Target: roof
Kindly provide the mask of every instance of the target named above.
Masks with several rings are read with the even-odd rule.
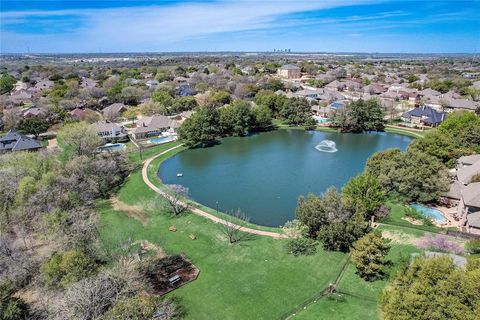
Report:
[[[438,91],[434,90],[430,88],[428,88],[423,90],[422,90],[418,92],[420,94],[418,95],[426,96],[424,95],[433,96],[439,96],[442,94]]]
[[[335,101],[333,102],[329,105],[330,110],[331,109],[341,109],[345,108],[346,104],[344,102],[340,101]]]
[[[479,211],[472,213],[467,216],[468,224],[469,226],[477,228],[480,228],[480,211]]]
[[[463,99],[452,99],[448,101],[448,106],[452,108],[459,109],[475,110],[476,109],[478,105],[475,101]]]
[[[475,207],[480,208],[480,182],[475,182],[477,183],[472,183],[462,188],[462,194],[463,200],[465,204],[466,205],[470,207]]]
[[[40,143],[36,140],[28,137],[13,130],[9,130],[7,134],[0,139],[0,151],[15,151],[34,150],[38,149],[42,147]]]
[[[468,165],[458,169],[457,171],[457,175],[458,181],[462,183],[463,184],[468,184],[474,176],[480,174],[480,161],[478,161],[470,165]]]
[[[96,122],[91,125],[94,129],[97,132],[116,131],[121,131],[122,129],[122,127],[118,124],[113,122],[105,121],[100,121]]]
[[[102,113],[108,112],[117,113],[119,114],[124,111],[128,109],[128,107],[122,103],[114,103],[109,106],[105,107],[102,111]]]
[[[436,124],[440,123],[446,118],[446,114],[442,112],[439,112],[430,107],[426,106],[422,106],[422,107],[415,108],[403,114],[403,117],[410,119],[412,116],[415,117],[421,117],[423,118],[423,122],[429,124]]]
[[[463,156],[459,158],[457,162],[462,165],[471,165],[477,162],[478,161],[480,161],[480,154],[472,154],[474,155]]]
[[[298,66],[290,64],[285,64],[287,65],[282,65],[284,66],[280,67],[280,69],[289,70],[300,70],[300,68]]]
[[[133,131],[135,134],[148,132],[166,128],[176,128],[179,126],[178,122],[167,117],[162,115],[154,115],[152,116],[143,118],[137,122],[137,127]]]

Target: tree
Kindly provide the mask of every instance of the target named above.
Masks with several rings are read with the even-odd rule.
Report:
[[[10,93],[9,92],[14,88],[17,81],[16,80],[14,77],[8,74],[4,74],[0,76],[0,94]]]
[[[266,106],[261,105],[259,106],[255,106],[252,110],[254,122],[254,129],[257,131],[266,131],[270,130],[273,126],[272,117],[272,113],[270,109]]]
[[[249,221],[249,219],[244,213],[239,210],[229,213],[229,216],[225,218],[223,222],[218,223],[219,230],[228,240],[230,244],[236,243],[249,238],[252,235],[242,230],[243,229],[242,224]]]
[[[49,124],[46,120],[34,117],[30,118],[29,118],[21,120],[17,127],[18,130],[24,133],[31,134],[32,134],[36,137],[37,137],[42,133],[47,131],[49,127]]]
[[[265,90],[261,90],[257,92],[255,96],[254,101],[258,106],[264,106],[268,107],[271,111],[273,115],[277,115],[280,110],[287,99],[284,95],[278,95],[273,92],[274,91]]]
[[[57,285],[65,286],[70,283],[75,282],[94,274],[97,268],[96,263],[80,251],[72,250],[59,254],[55,253],[49,260],[48,262],[43,265],[42,272],[47,283],[51,286],[59,286]]]
[[[298,220],[308,227],[308,232],[311,237],[316,237],[317,233],[323,225],[327,224],[332,217],[339,218],[344,216],[343,205],[341,196],[335,188],[330,188],[320,197],[310,193],[306,198],[302,196],[299,197],[298,204],[295,213]]]
[[[165,108],[169,108],[172,104],[173,102],[173,98],[170,94],[169,92],[161,90],[154,92],[151,98],[153,102],[157,102],[164,106]]]
[[[406,152],[402,152],[398,149],[389,149],[375,154],[367,161],[366,172],[376,176],[379,182],[386,191],[401,196],[404,200],[409,201],[430,202],[436,200],[442,192],[448,190],[448,175],[443,164],[433,157],[427,154],[414,150],[409,150]]]
[[[121,279],[106,273],[101,273],[96,276],[84,279],[69,286],[60,300],[56,302],[55,306],[57,310],[55,319],[80,319],[91,320],[96,319],[102,315],[115,301],[121,297],[125,284]]]
[[[85,155],[92,155],[97,147],[102,144],[102,140],[93,129],[91,126],[84,122],[78,122],[65,125],[59,130],[57,137],[58,142],[60,146],[66,154],[72,153],[78,156]]]
[[[291,98],[286,100],[280,110],[279,114],[282,119],[289,125],[311,125],[311,120],[313,120],[312,113],[310,105],[306,99],[300,98]]]
[[[188,197],[189,191],[186,187],[176,184],[171,185],[167,185],[170,189],[173,192],[166,197],[165,198],[168,203],[170,209],[174,216],[178,216],[184,212],[188,209],[188,204],[182,201],[184,198]]]
[[[403,271],[398,274],[389,287],[384,290],[380,300],[384,320],[439,320],[443,319],[462,320],[477,320],[480,313],[480,284],[478,280],[480,276],[480,266],[479,259],[470,260],[465,270],[454,265],[450,257],[442,256],[430,258],[417,258]]]
[[[324,249],[332,251],[337,251],[348,252],[352,244],[361,237],[368,231],[368,224],[364,219],[365,214],[361,211],[356,211],[358,212],[344,218],[333,218],[326,224],[322,226],[318,232],[318,238],[323,244]],[[349,214],[348,212],[344,214]]]
[[[229,93],[226,91],[219,91],[215,93],[214,93],[211,99],[212,99],[212,101],[213,105],[218,107],[222,106],[231,102],[231,98],[230,93]]]
[[[217,109],[213,107],[199,107],[194,114],[190,118],[186,119],[182,125],[178,130],[179,139],[188,147],[192,147],[205,146],[211,144],[215,141],[219,131],[217,127],[219,122],[219,113]]]
[[[333,124],[338,127],[344,132],[357,132],[355,133],[366,131],[384,131],[384,111],[377,99],[372,99],[365,101],[363,99],[359,99],[348,104],[345,108],[336,110],[332,114],[331,119]]]
[[[175,318],[181,315],[181,311],[178,305],[172,300],[167,300],[160,297],[142,294],[133,296],[134,297],[123,298],[119,300],[110,308],[107,311],[99,320],[110,320],[127,319],[132,320],[155,319],[166,320]]]
[[[373,215],[376,210],[382,205],[386,197],[386,192],[380,184],[375,176],[369,173],[363,173],[349,180],[342,189],[343,198],[347,208],[354,212],[360,206],[364,208],[366,214],[369,216]]]
[[[177,113],[185,111],[193,110],[194,108],[198,107],[198,104],[195,98],[190,96],[185,96],[187,97],[180,97],[175,99],[171,107],[171,113]]]
[[[244,100],[236,100],[224,108],[220,109],[220,128],[222,134],[226,135],[245,136],[251,131],[253,123],[253,115],[250,109],[250,106],[248,102]]]
[[[385,264],[386,266],[385,258],[390,248],[380,234],[375,232],[371,232],[354,242],[351,258],[356,267],[357,272],[364,280],[371,281],[383,277],[385,274]]]

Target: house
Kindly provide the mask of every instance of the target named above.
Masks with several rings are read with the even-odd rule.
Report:
[[[172,118],[176,120],[180,123],[183,123],[186,119],[190,118],[193,114],[195,112],[191,110],[189,111],[184,111],[178,114],[173,117]]]
[[[9,130],[6,135],[0,138],[0,153],[12,152],[19,151],[36,151],[42,148],[42,145],[36,140],[25,135],[19,133],[13,130]]]
[[[278,75],[284,78],[291,79],[299,79],[301,76],[301,69],[295,65],[287,64],[278,69],[277,74],[278,72]]]
[[[98,121],[91,125],[97,134],[106,142],[113,142],[124,141],[128,140],[128,136],[124,128],[120,125],[116,123],[107,121]]]
[[[444,195],[446,198],[453,199],[457,204],[456,216],[464,230],[471,233],[480,234],[480,154],[474,154],[476,155],[464,156],[458,159],[449,191]]]
[[[26,119],[29,118],[44,118],[46,117],[46,113],[41,109],[38,107],[33,107],[28,109],[22,113],[22,117]]]
[[[445,120],[446,116],[445,112],[440,112],[430,107],[426,106],[421,106],[423,107],[418,107],[411,110],[407,112],[402,115],[402,120],[409,123],[413,125],[424,125],[434,127],[438,125]]]
[[[158,136],[163,132],[169,131],[173,131],[179,127],[179,123],[175,120],[162,115],[154,115],[149,117],[145,117],[139,120],[136,124],[136,128],[133,129],[132,134],[135,139],[141,139],[154,136]]]
[[[124,112],[129,109],[128,108],[128,107],[122,103],[114,103],[104,108],[102,111],[103,116],[108,120],[113,120],[117,118]]]
[[[451,110],[458,110],[475,111],[478,106],[479,108],[480,104],[476,102],[471,100],[461,99],[451,99],[446,101],[445,109],[450,111]]]
[[[54,86],[54,82],[48,79],[43,79],[39,81],[35,84],[35,89],[40,90],[38,91],[43,91],[43,90],[52,88]]]
[[[189,96],[193,96],[196,94],[196,90],[189,84],[180,84],[176,89],[176,95],[183,97]]]
[[[325,89],[336,91],[341,91],[345,89],[346,88],[346,84],[337,80],[335,80],[325,85]]]
[[[92,88],[97,86],[97,82],[94,80],[90,78],[82,77],[80,86],[83,88]]]
[[[331,110],[337,110],[344,109],[346,107],[346,103],[342,101],[334,101],[328,105],[328,108]]]
[[[25,89],[21,89],[12,93],[11,92],[10,99],[15,105],[21,105],[25,104],[33,102],[32,101],[32,96],[31,92],[30,92]]]
[[[83,109],[79,108],[75,108],[75,109],[67,113],[74,119],[81,120],[81,121],[85,120],[88,116],[96,113],[94,110],[87,108]]]

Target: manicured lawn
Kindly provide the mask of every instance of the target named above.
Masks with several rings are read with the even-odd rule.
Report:
[[[120,200],[131,205],[141,205],[146,207],[145,212],[149,217],[149,224],[145,227],[139,222],[121,212],[113,210],[108,203],[99,203],[102,224],[101,231],[102,246],[113,251],[130,238],[134,240],[147,240],[158,245],[168,253],[184,253],[200,270],[199,279],[171,293],[181,298],[188,312],[188,319],[276,319],[327,286],[336,276],[342,263],[346,258],[346,254],[324,251],[319,248],[317,255],[297,258],[286,254],[284,248],[285,240],[276,240],[266,237],[255,237],[250,240],[232,245],[227,242],[215,224],[191,213],[175,219],[163,213],[161,206],[150,206],[152,201],[157,195],[142,183],[140,172],[136,170],[117,194]],[[176,225],[177,232],[167,231],[171,225]],[[192,240],[188,237],[193,233],[198,239]]]
[[[236,244],[229,244],[215,223],[192,214],[188,214],[174,218],[165,213],[165,201],[143,183],[140,168],[141,160],[138,153],[131,149],[129,155],[138,167],[128,178],[117,194],[117,198],[123,203],[143,209],[142,213],[149,218],[146,226],[121,211],[115,211],[107,201],[97,203],[101,216],[101,245],[110,252],[120,252],[120,246],[128,241],[147,240],[159,246],[168,254],[184,253],[201,271],[198,279],[176,290],[170,294],[180,298],[187,311],[187,319],[277,319],[289,313],[324,289],[335,280],[347,258],[343,253],[323,251],[320,247],[315,255],[296,257],[286,254],[284,247],[286,240],[277,240],[267,237],[253,236],[249,240]],[[350,293],[338,301],[324,298],[309,306],[297,315],[301,319],[378,319],[378,297],[388,280],[367,283],[356,275],[354,266],[349,263],[338,285],[339,290]],[[182,148],[178,148],[154,161],[147,171],[151,181],[157,181],[156,172],[161,161]],[[179,143],[170,143],[144,150],[143,159],[173,147]],[[408,245],[395,244],[390,253],[392,261],[397,259],[400,252],[409,252],[417,249]],[[422,230],[386,225],[381,225],[379,229],[386,230],[399,228],[424,234]],[[178,229],[175,233],[167,230],[173,225]],[[196,240],[189,239],[191,234],[195,235]]]

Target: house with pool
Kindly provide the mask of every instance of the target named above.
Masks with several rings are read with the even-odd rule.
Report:
[[[452,172],[452,181],[448,193],[444,196],[458,206],[455,214],[462,227],[463,231],[476,234],[480,234],[480,153],[468,156],[464,156],[458,159],[456,168]]]
[[[116,123],[105,120],[103,120],[94,123],[91,125],[99,137],[100,136],[104,142],[112,142],[127,141],[128,137],[127,133],[124,127]]]
[[[162,133],[167,132],[174,133],[176,129],[180,126],[180,123],[176,120],[163,115],[156,115],[145,117],[136,122],[136,127],[132,131],[132,135],[134,139],[139,140],[162,135]]]

